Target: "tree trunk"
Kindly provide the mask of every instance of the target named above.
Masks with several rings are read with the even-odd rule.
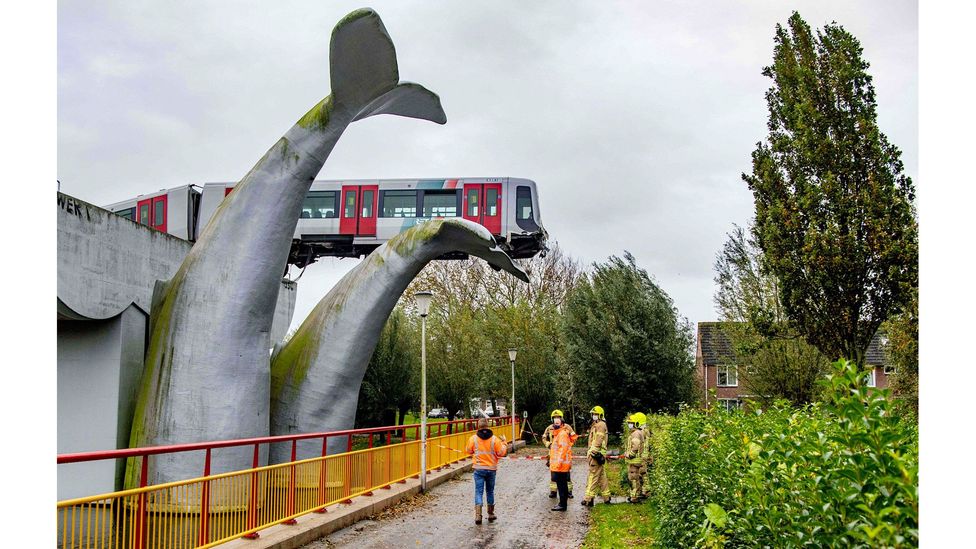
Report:
[[[381,417],[380,426],[386,426],[393,425],[396,420],[396,414],[397,410],[392,408],[388,408],[381,412]]]

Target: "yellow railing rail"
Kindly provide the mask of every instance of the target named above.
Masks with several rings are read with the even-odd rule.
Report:
[[[339,504],[420,475],[420,441],[411,441],[180,481],[61,501],[57,503],[58,545],[65,548],[179,549],[212,547],[312,512],[324,512],[326,507]],[[427,439],[428,470],[435,470],[469,458],[464,448],[472,430]],[[510,435],[511,422],[492,427],[499,434]]]

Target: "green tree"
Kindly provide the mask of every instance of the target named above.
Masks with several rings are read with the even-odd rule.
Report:
[[[486,339],[481,328],[483,324],[481,312],[466,308],[459,308],[448,315],[446,310],[433,307],[427,319],[427,375],[428,409],[436,405],[446,407],[453,421],[458,410],[467,413],[471,398],[477,396],[480,373],[486,360]]]
[[[552,243],[548,255],[516,261],[529,275],[528,285],[506,273],[493,271],[483,260],[475,259],[430,262],[405,292],[408,308],[412,307],[414,293],[420,289],[430,290],[435,294],[431,316],[428,320],[428,381],[431,391],[437,391],[438,404],[450,406],[440,400],[478,397],[509,400],[511,392],[511,380],[507,349],[514,347],[520,350],[516,366],[516,411],[527,410],[533,415],[553,404],[566,384],[551,378],[564,370],[558,319],[568,293],[582,276],[583,270],[579,263],[564,253],[557,243]],[[431,371],[437,371],[440,377],[433,380]],[[467,399],[462,410],[467,410]]]
[[[762,254],[754,237],[741,227],[735,226],[715,261],[715,280],[717,287],[714,299],[722,321],[722,332],[729,337],[739,365],[739,378],[745,389],[763,404],[768,405],[781,398],[797,404],[805,404],[815,400],[819,392],[818,382],[829,370],[829,361],[799,333],[790,324],[781,301],[778,280],[763,267]]]
[[[904,173],[899,151],[877,127],[875,91],[858,40],[835,22],[814,34],[796,11],[785,28],[777,24],[773,64],[762,70],[774,83],[767,93],[769,137],[752,154],[753,173],[742,175],[754,195],[756,219],[754,232],[769,271],[778,278],[785,312],[807,340],[831,358],[846,357],[863,366],[865,351],[881,323],[907,303],[912,288],[917,286],[918,260],[917,227],[913,212],[914,186]]]
[[[490,341],[489,346],[496,351],[491,358],[491,367],[495,374],[493,393],[509,396],[511,392],[511,372],[507,349],[514,346],[518,351],[515,367],[516,413],[527,412],[531,422],[540,413],[548,419],[548,409],[556,403],[557,396],[556,385],[562,382],[564,370],[560,361],[559,314],[555,307],[521,301],[511,306],[496,306],[489,309],[484,330]]]
[[[416,407],[420,396],[419,384],[420,362],[419,333],[399,305],[391,314],[384,327],[365,374],[361,388],[357,409],[356,426],[362,427],[393,425],[398,415],[402,420],[408,410]]]
[[[694,367],[692,330],[687,320],[680,318],[671,298],[641,269],[637,267],[633,256],[628,251],[622,259],[612,255],[606,263],[595,264],[592,276],[580,282],[571,293],[564,309],[562,328],[563,338],[570,369],[574,370],[574,383],[585,406],[601,405],[607,413],[608,425],[619,426],[625,414],[642,410],[677,412],[679,403],[691,403],[694,397]]]

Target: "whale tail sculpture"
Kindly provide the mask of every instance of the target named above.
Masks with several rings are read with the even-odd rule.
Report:
[[[459,218],[431,220],[408,229],[378,248],[346,275],[316,306],[288,342],[278,349],[272,360],[272,435],[278,435],[347,429],[353,427],[361,382],[386,320],[405,289],[427,263],[449,252],[461,251],[486,260],[494,268],[504,270],[528,283],[528,277],[496,243],[489,231],[481,225]],[[321,442],[302,441],[298,443],[299,459],[319,456],[321,451]],[[271,461],[288,460],[288,453],[274,453]]]
[[[391,114],[445,123],[446,117],[436,94],[415,83],[400,83],[394,46],[379,16],[370,9],[352,11],[333,28],[330,47],[331,95],[316,104],[261,158],[220,205],[171,281],[158,285],[151,313],[149,344],[130,439],[130,447],[265,436],[269,433],[270,383],[269,336],[279,284],[304,197],[346,127],[355,120],[379,114]],[[195,477],[201,472],[196,456],[165,454],[153,458],[149,475],[152,483]],[[249,450],[226,449],[214,456],[213,471],[241,469],[252,465]],[[127,486],[137,485],[139,464],[130,459],[127,471]]]

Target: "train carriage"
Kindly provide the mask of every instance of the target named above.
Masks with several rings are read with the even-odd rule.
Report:
[[[420,223],[439,218],[460,217],[481,224],[493,234],[501,247],[514,258],[527,258],[546,251],[547,234],[542,225],[536,184],[532,180],[513,178],[461,178],[457,179],[416,179],[317,181],[313,183],[303,203],[288,261],[301,268],[322,256],[357,257],[365,255],[397,234]],[[193,185],[166,190],[111,205],[107,208],[132,220],[192,241],[196,239],[225,196],[233,191],[235,183],[205,183],[201,189]]]

